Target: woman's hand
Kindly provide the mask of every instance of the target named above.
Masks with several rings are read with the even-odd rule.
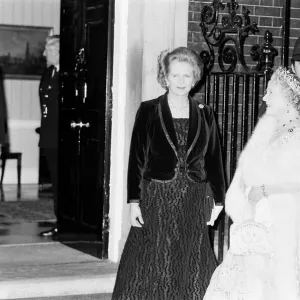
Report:
[[[250,191],[248,195],[248,199],[251,201],[256,202],[260,201],[263,197],[263,192],[261,186],[253,186]]]
[[[139,203],[130,203],[130,221],[132,226],[135,227],[142,227],[142,226],[144,223],[142,216],[141,210],[139,206]]]

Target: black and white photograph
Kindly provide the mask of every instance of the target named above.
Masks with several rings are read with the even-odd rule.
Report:
[[[300,0],[0,0],[0,299],[39,300],[300,300]]]

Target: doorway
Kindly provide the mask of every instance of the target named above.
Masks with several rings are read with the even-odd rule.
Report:
[[[59,129],[58,222],[75,234],[87,243],[94,242],[96,246],[96,256],[100,258],[106,258],[108,246],[109,172],[110,160],[111,100],[113,24],[114,2],[106,0],[61,0],[60,65],[60,100]],[[74,239],[65,237],[63,241],[70,242]]]

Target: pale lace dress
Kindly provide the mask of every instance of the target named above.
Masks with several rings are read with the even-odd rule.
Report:
[[[216,270],[212,278],[204,300],[300,300],[299,287],[299,262],[300,253],[299,248],[300,232],[300,122],[290,124],[280,131],[276,132],[269,117],[264,117],[260,122],[252,137],[241,156],[238,168],[226,196],[226,211],[232,218],[234,222],[231,228],[230,248],[223,262]],[[270,195],[258,202],[254,214],[250,211],[247,196],[250,187],[261,184],[270,185],[293,186],[288,192]]]

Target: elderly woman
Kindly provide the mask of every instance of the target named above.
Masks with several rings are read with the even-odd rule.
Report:
[[[274,72],[268,85],[267,93],[263,98],[267,106],[266,112],[257,125],[252,136],[241,155],[235,175],[226,195],[226,211],[234,221],[231,230],[230,248],[224,261],[214,273],[204,300],[233,300],[240,299],[263,300],[294,300],[299,299],[299,284],[300,199],[300,81],[292,72],[280,67]]]
[[[178,300],[202,299],[212,274],[216,267],[216,262],[209,238],[207,224],[210,219],[213,203],[209,206],[208,196],[217,203],[222,203],[224,198],[224,182],[222,160],[217,128],[212,109],[208,106],[200,104],[188,96],[193,86],[201,79],[203,66],[196,52],[180,46],[172,51],[163,51],[158,60],[158,81],[167,91],[163,96],[142,103],[137,113],[132,135],[128,172],[128,201],[130,205],[130,217],[132,226],[121,258],[112,300],[152,299],[163,300],[167,299]]]

